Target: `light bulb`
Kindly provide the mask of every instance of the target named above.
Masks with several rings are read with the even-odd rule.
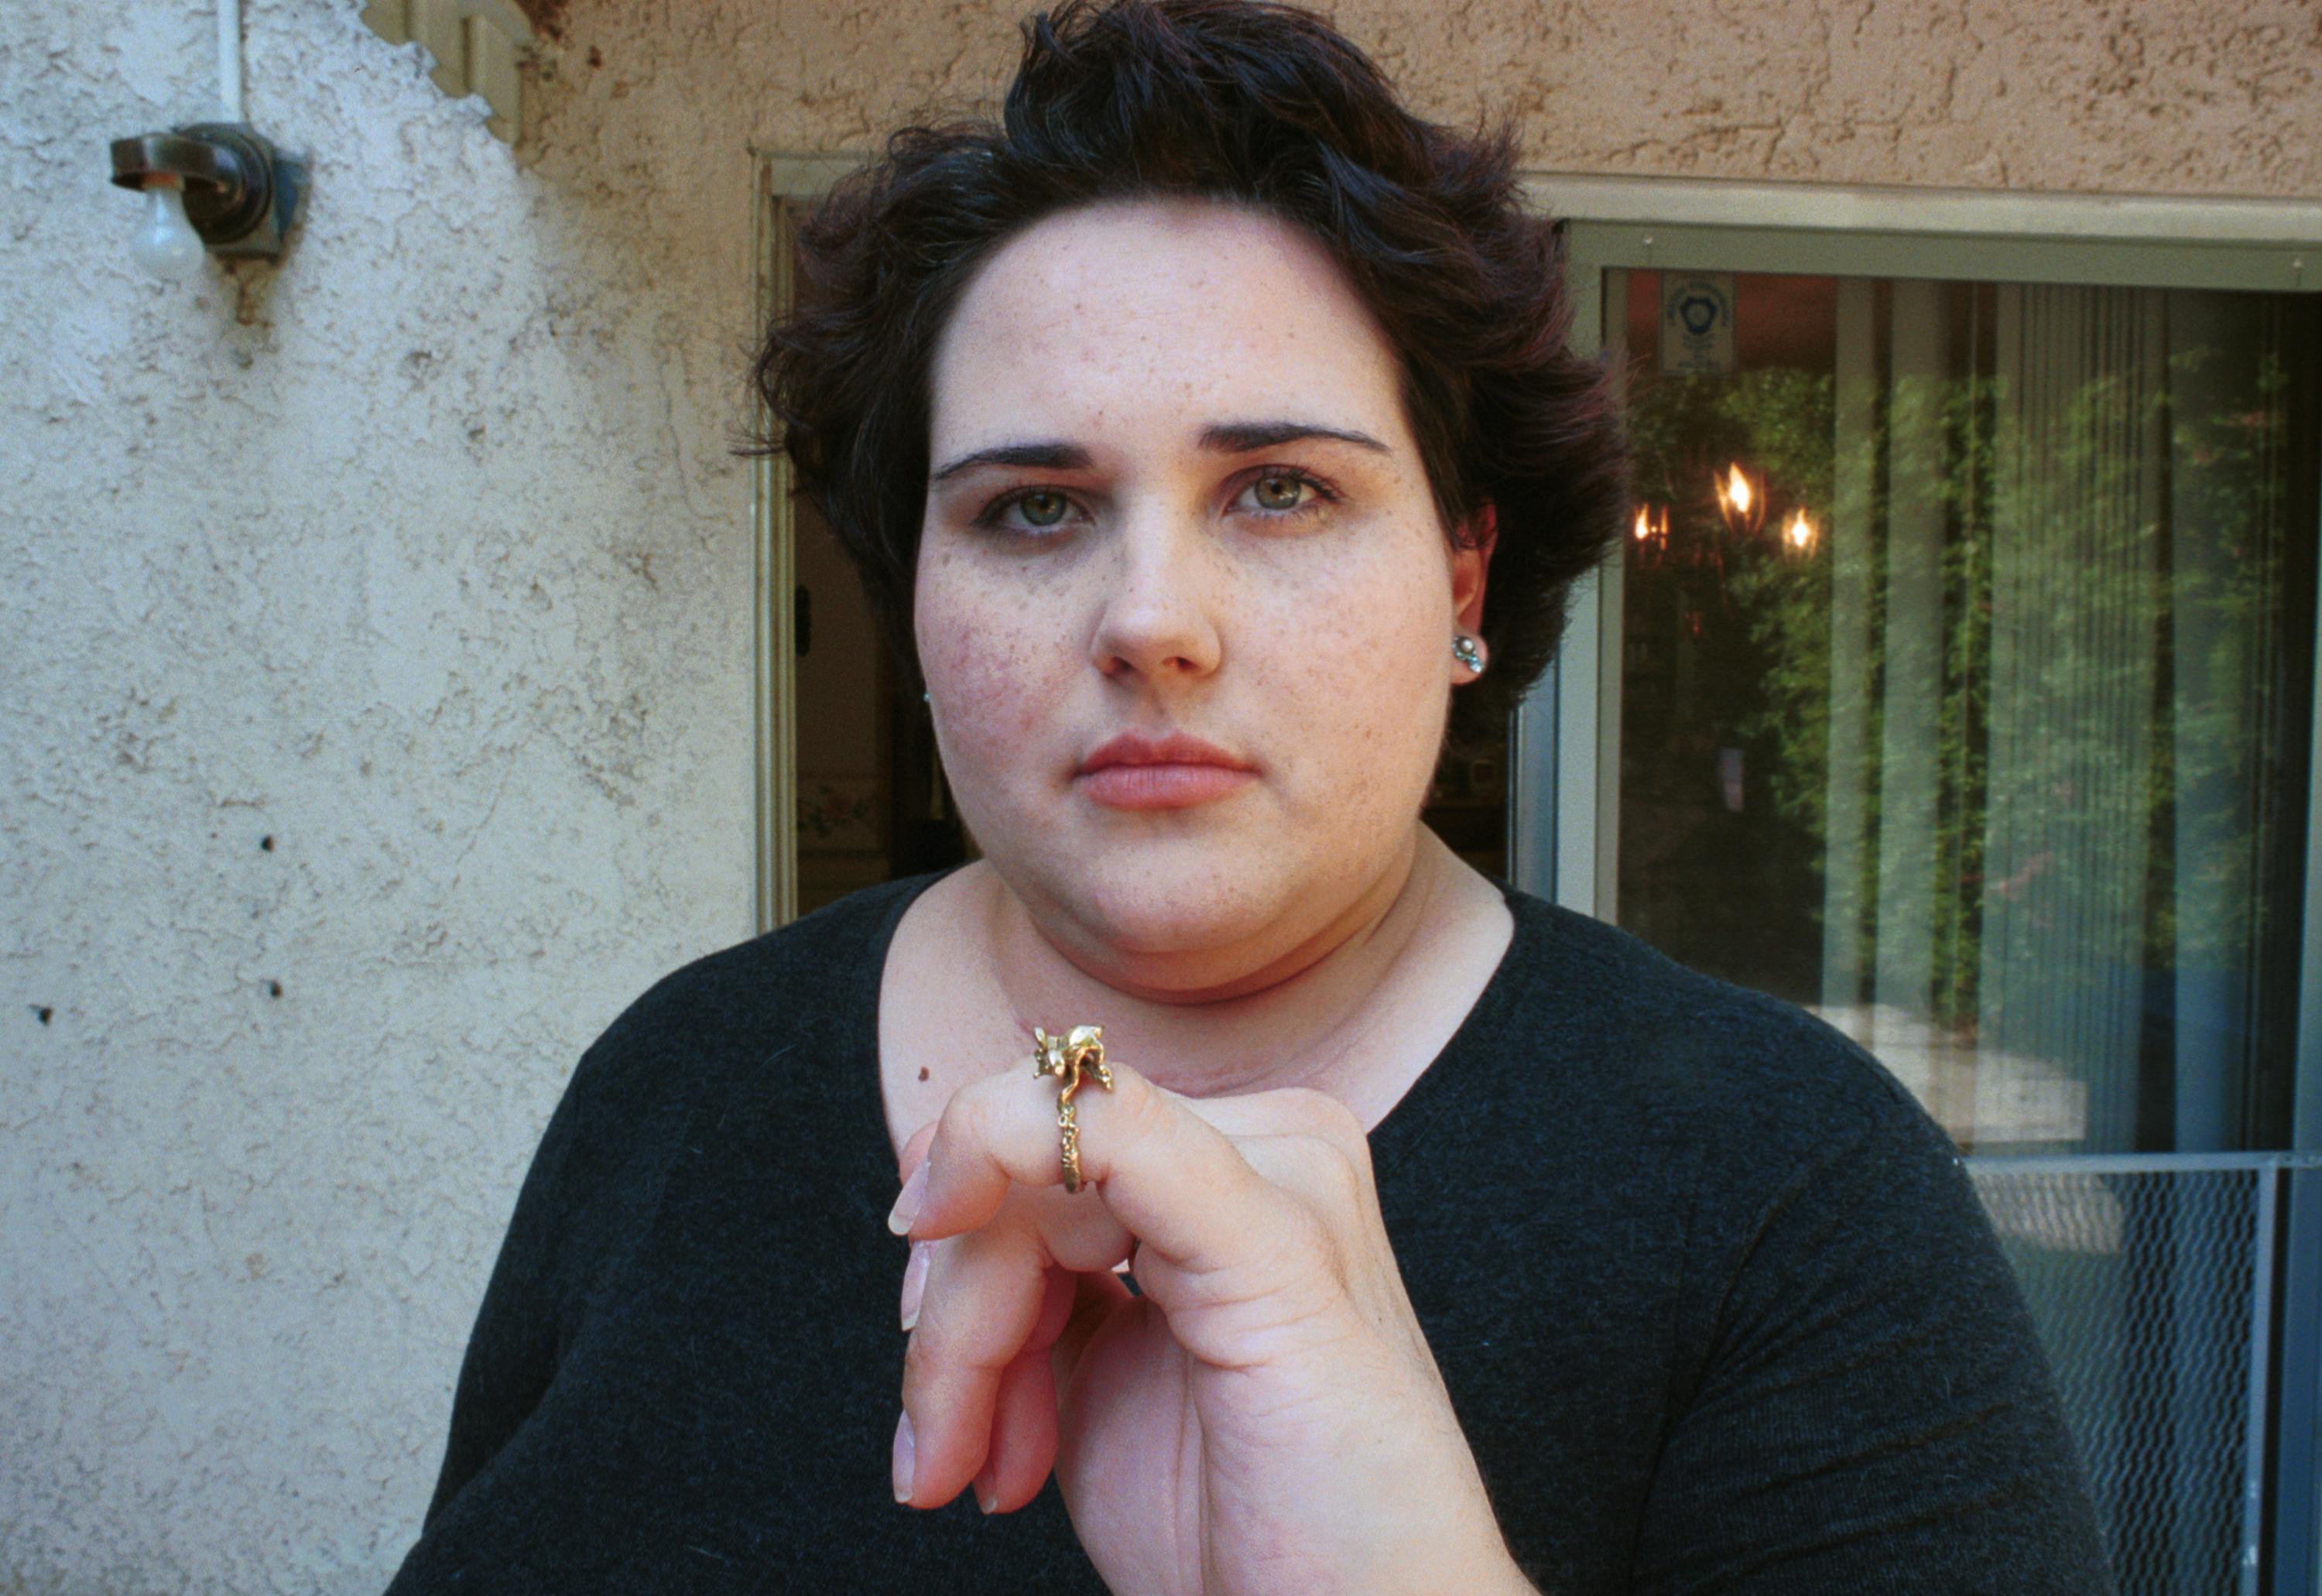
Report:
[[[181,280],[197,273],[206,250],[187,216],[180,187],[172,183],[146,188],[147,213],[132,245],[132,256],[146,273],[163,281]]]

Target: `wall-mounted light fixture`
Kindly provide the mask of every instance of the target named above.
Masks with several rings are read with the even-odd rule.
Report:
[[[284,156],[245,123],[209,122],[117,141],[111,147],[114,183],[147,196],[148,212],[133,246],[133,255],[144,269],[160,278],[182,277],[196,269],[205,250],[220,256],[279,259],[307,177],[304,163]]]

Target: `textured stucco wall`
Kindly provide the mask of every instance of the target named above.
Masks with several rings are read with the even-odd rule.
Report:
[[[899,114],[983,100],[1012,50],[1014,5],[572,0],[544,56],[532,141],[517,158],[354,19],[355,0],[257,0],[249,20],[249,111],[263,131],[315,159],[312,204],[288,263],[188,291],[143,282],[124,258],[134,203],[105,184],[106,140],[212,111],[211,19],[191,0],[127,0],[120,5],[0,7],[0,1591],[373,1591],[408,1543],[433,1474],[458,1353],[520,1172],[578,1049],[644,983],[681,959],[745,935],[750,904],[747,474],[729,456],[748,314],[748,148],[862,150]],[[1339,15],[1439,114],[1516,109],[1536,165],[1567,169],[2317,197],[2322,188],[2322,9],[2308,4],[1613,5],[1348,4]]]
[[[261,3],[248,19],[248,112],[269,136],[314,156],[312,205],[283,269],[189,289],[144,281],[125,258],[136,201],[107,186],[106,140],[214,111],[212,18],[205,5],[139,0],[124,5],[0,7],[0,145],[9,197],[0,300],[0,1591],[375,1591],[413,1533],[439,1455],[449,1378],[528,1152],[580,1048],[654,975],[750,930],[747,471],[727,454],[748,301],[741,187],[651,197],[617,155],[591,146],[533,173],[340,4]]]
[[[2312,0],[1344,0],[1323,7],[1385,64],[1412,99],[1449,121],[1504,110],[1518,116],[1532,165],[1551,169],[1808,181],[2298,197],[2322,197],[2322,6]],[[643,98],[654,114],[621,119],[660,160],[695,168],[706,129],[736,127],[780,150],[865,148],[896,118],[930,104],[966,106],[986,100],[1015,48],[1015,20],[1029,5],[973,0],[894,8],[864,4],[697,5],[674,26],[663,9],[582,0],[565,14],[563,118],[600,128],[613,97]]]

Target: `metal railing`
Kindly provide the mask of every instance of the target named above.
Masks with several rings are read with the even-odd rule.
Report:
[[[2316,1327],[2302,1300],[2299,1319],[2282,1313],[2292,1266],[2313,1272],[2285,1242],[2292,1192],[2308,1209],[2322,1194],[2322,1156],[2290,1154],[1970,1158],[1969,1172],[2025,1292],[2077,1441],[2121,1596],[2263,1596],[2314,1591],[2312,1416]],[[2300,1223],[2299,1254],[2314,1252],[2309,1223]]]

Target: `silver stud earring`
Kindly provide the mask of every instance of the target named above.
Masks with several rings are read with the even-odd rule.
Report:
[[[1458,662],[1470,671],[1477,675],[1482,674],[1486,668],[1486,661],[1478,639],[1463,633],[1455,635],[1452,644],[1452,651]]]

